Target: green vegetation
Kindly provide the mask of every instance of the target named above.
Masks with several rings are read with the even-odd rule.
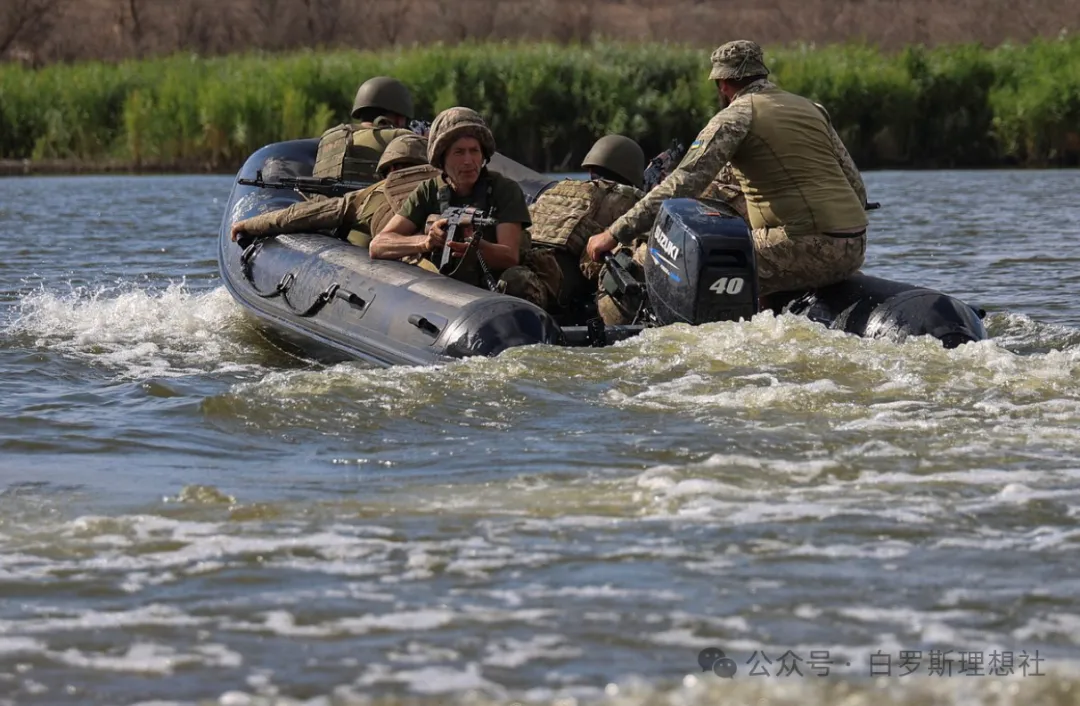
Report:
[[[453,105],[469,105],[487,116],[503,152],[541,170],[574,169],[594,139],[607,132],[620,132],[639,140],[650,156],[678,137],[688,143],[717,109],[715,88],[707,79],[708,51],[682,45],[599,44],[575,47],[540,44],[458,45],[372,53],[314,53],[203,58],[181,56],[115,64],[55,65],[36,71],[0,64],[0,158],[125,159],[141,165],[174,164],[196,169],[235,170],[252,151],[269,142],[316,135],[346,118],[357,85],[372,75],[394,74],[413,88],[423,117]],[[934,49],[912,48],[890,55],[862,45],[767,48],[766,55],[779,85],[822,102],[861,167],[899,166],[936,167],[1076,164],[1080,155],[1080,38],[1066,38],[988,49],[967,45]]]

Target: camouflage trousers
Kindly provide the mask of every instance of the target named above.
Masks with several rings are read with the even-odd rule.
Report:
[[[751,230],[755,253],[760,297],[776,292],[797,290],[825,286],[842,280],[856,273],[864,263],[866,244],[866,233],[853,237],[842,237],[822,235],[806,235],[790,237],[782,227],[755,229]]]
[[[599,268],[598,277],[597,309],[600,316],[606,325],[627,325],[631,324],[642,303],[642,296],[625,296],[621,297],[613,296],[603,290],[603,280],[608,266],[604,265]],[[648,251],[648,242],[642,242],[633,247],[632,261],[641,268],[640,274],[643,282],[645,261]],[[620,245],[612,254],[615,254],[631,246]]]
[[[498,279],[497,286],[499,292],[526,300],[546,310],[551,304],[548,288],[538,274],[527,266],[519,265],[504,270]]]

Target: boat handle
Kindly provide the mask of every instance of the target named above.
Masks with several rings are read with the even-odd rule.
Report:
[[[340,288],[338,288],[334,295],[334,296],[347,302],[351,306],[358,309],[363,309],[367,306],[367,302],[363,298],[356,294]]]
[[[434,336],[440,332],[439,328],[425,317],[418,314],[411,314],[408,318],[409,323]]]

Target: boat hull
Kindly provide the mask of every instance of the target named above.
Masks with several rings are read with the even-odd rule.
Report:
[[[227,290],[277,343],[319,361],[362,360],[375,365],[430,365],[473,356],[495,356],[510,348],[529,345],[602,346],[636,335],[646,326],[560,326],[549,313],[525,300],[466,284],[403,262],[370,259],[368,251],[325,233],[302,233],[233,242],[230,227],[238,220],[285,207],[307,198],[294,190],[250,186],[235,182],[220,226],[218,254],[219,268]],[[975,309],[940,292],[860,274],[838,285],[808,292],[791,293],[783,309],[856,335],[900,339],[913,335],[931,335],[950,346],[987,337]],[[741,250],[752,280],[752,250],[744,224],[725,219],[666,219],[662,222],[681,224],[685,233],[668,232],[667,246],[678,235],[683,254],[689,258],[699,249],[687,282],[708,274],[704,263],[718,261],[705,247],[722,231],[724,241]],[[319,140],[307,139],[270,144],[250,155],[237,178],[254,179],[259,171],[268,182],[276,176],[310,176]],[[682,321],[693,324],[750,317],[759,310],[756,296],[735,309],[695,304],[688,319],[652,320],[660,324]],[[517,181],[531,200],[552,181],[498,154],[491,167]],[[665,201],[665,208],[673,212],[694,210],[694,199]],[[678,294],[665,291],[665,301],[678,301]]]

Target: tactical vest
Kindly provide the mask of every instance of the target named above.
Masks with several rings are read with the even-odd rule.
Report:
[[[378,163],[388,143],[400,135],[412,134],[410,130],[392,127],[385,119],[379,118],[373,126],[344,123],[328,129],[321,135],[312,176],[318,178],[327,177],[353,181],[374,182],[381,179],[377,172]]]
[[[568,251],[576,257],[583,252],[590,237],[604,230],[631,208],[644,196],[644,192],[633,187],[606,180],[593,180],[587,181],[565,180],[544,191],[538,200],[529,207],[533,225],[530,230],[532,242]]]
[[[369,225],[371,237],[378,234],[389,222],[416,188],[423,182],[438,176],[440,171],[429,165],[424,164],[392,171],[385,180],[371,187],[360,208],[361,213],[367,210],[379,193],[382,197],[375,206]]]
[[[783,226],[789,236],[836,232],[866,226],[867,220],[863,205],[847,180],[832,149],[826,119],[812,101],[772,87],[746,97],[752,105],[753,117],[749,132],[731,162],[744,194],[751,227],[756,229]]]

